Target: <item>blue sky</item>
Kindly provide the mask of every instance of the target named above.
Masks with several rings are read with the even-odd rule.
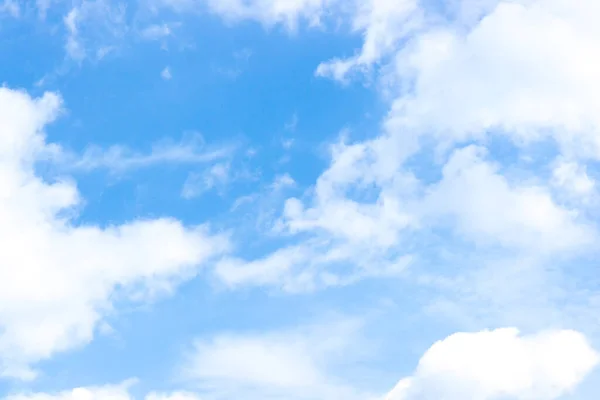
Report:
[[[85,0],[72,2],[0,0],[0,244],[0,399],[5,400],[335,400],[594,399],[600,387],[598,298],[600,118],[600,32],[593,17],[600,9],[594,0],[458,0],[443,2],[418,0]]]

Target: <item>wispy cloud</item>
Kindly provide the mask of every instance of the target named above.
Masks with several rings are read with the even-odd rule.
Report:
[[[357,352],[352,352],[352,346],[360,341],[362,321],[358,319],[333,317],[330,321],[274,331],[258,333],[224,333],[210,337],[197,339],[182,368],[181,374],[198,392],[201,397],[213,400],[240,398],[261,400],[265,398],[299,400],[318,399],[347,399],[366,400],[375,398],[348,382],[344,382],[331,371],[331,366],[344,361],[349,362]]]
[[[161,77],[165,80],[171,80],[172,78],[172,76],[171,72],[170,67],[166,66],[161,72]]]
[[[189,175],[182,189],[181,196],[186,199],[192,199],[200,196],[206,192],[217,187],[221,188],[232,180],[231,171],[231,166],[227,163],[219,163],[212,166],[202,173],[193,173]]]
[[[119,173],[137,169],[145,168],[161,164],[206,164],[229,158],[235,153],[237,145],[210,146],[205,144],[202,138],[198,136],[193,137],[176,142],[165,140],[154,144],[148,152],[143,152],[120,145],[114,145],[107,148],[96,146],[89,146],[81,155],[59,148],[50,153],[47,158],[59,167],[69,170],[89,171],[99,169],[104,169],[114,173]]]
[[[69,58],[80,63],[88,58],[99,60],[107,54],[107,49],[114,49],[128,32],[130,28],[127,22],[127,9],[123,3],[114,3],[109,0],[101,0],[93,1],[85,0],[71,8],[63,19],[67,35],[65,46],[66,53]]]
[[[3,13],[7,13],[13,17],[17,18],[20,14],[20,7],[18,3],[12,0],[3,0],[0,4],[0,14]]]
[[[173,30],[171,24],[154,24],[147,26],[139,31],[139,34],[142,39],[149,40],[156,40],[163,39],[172,35],[173,35]]]

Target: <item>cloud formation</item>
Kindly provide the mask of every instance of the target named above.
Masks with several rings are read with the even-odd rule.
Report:
[[[572,391],[598,363],[599,359],[598,353],[592,349],[583,334],[572,331],[549,331],[531,335],[521,335],[517,329],[507,328],[473,333],[458,333],[436,343],[423,355],[413,376],[404,379],[387,395],[386,400],[440,399],[456,400],[468,398],[475,400],[509,399],[548,400],[556,399]]]
[[[0,374],[28,379],[33,378],[36,373],[30,367],[38,361],[89,342],[93,337],[100,321],[109,313],[116,298],[127,300],[143,300],[161,293],[169,293],[177,283],[194,275],[198,267],[214,256],[226,250],[228,245],[227,237],[211,233],[207,226],[185,226],[177,220],[165,218],[161,219],[133,221],[119,225],[103,226],[76,223],[74,219],[82,200],[75,183],[67,178],[49,182],[36,175],[34,166],[37,158],[49,145],[45,140],[43,128],[58,116],[62,107],[61,98],[49,92],[39,98],[32,98],[23,92],[0,88],[0,120],[3,126],[3,134],[0,143],[0,184],[1,224],[0,234],[4,249],[0,256],[0,296]]]
[[[336,0],[160,0],[148,8],[168,7],[178,15],[208,12],[231,26],[249,20],[270,28],[281,24],[288,33],[299,34],[303,25],[331,33],[333,25],[356,36],[360,43],[349,56],[332,55],[315,66],[315,75],[349,84],[361,76],[370,79],[390,108],[378,128],[364,139],[341,138],[330,145],[328,164],[312,184],[291,196],[282,192],[298,182],[285,173],[264,196],[274,198],[265,231],[276,239],[257,250],[243,245],[254,237],[241,238],[235,254],[229,252],[229,239],[205,226],[188,226],[174,219],[143,220],[108,226],[77,223],[76,215],[84,201],[70,177],[48,181],[36,174],[36,163],[52,157],[68,171],[105,168],[116,172],[169,162],[212,163],[205,173],[191,173],[181,194],[188,199],[231,181],[226,149],[209,149],[193,141],[160,145],[146,153],[123,147],[91,148],[79,157],[45,141],[44,127],[60,115],[61,99],[53,93],[37,98],[5,88],[0,89],[0,119],[4,131],[0,143],[0,235],[6,247],[0,258],[0,298],[0,374],[31,380],[37,362],[91,341],[99,325],[123,301],[143,301],[172,290],[206,264],[219,282],[231,290],[252,286],[275,288],[284,294],[303,293],[354,284],[366,279],[393,278],[418,289],[433,286],[437,292],[422,303],[423,319],[442,312],[457,325],[473,325],[475,333],[457,333],[435,344],[423,355],[413,375],[401,380],[386,400],[493,399],[552,400],[569,395],[598,364],[598,355],[589,343],[598,341],[595,311],[600,296],[590,261],[598,257],[597,163],[600,158],[600,31],[596,20],[600,6],[595,0],[457,0],[443,3],[413,0],[371,0],[347,2]],[[380,398],[339,378],[330,364],[352,348],[353,326],[333,325],[324,332],[313,327],[291,331],[271,330],[248,333],[215,333],[197,338],[183,368],[190,391],[148,394],[147,400]],[[66,49],[71,59],[103,58],[114,40],[129,31],[124,11],[111,1],[80,2],[65,15]],[[9,400],[132,399],[126,386],[108,386],[48,394],[16,395]],[[147,40],[172,36],[170,25],[160,22],[139,32]],[[518,329],[479,330],[487,326],[515,326],[539,329],[564,325],[577,330],[551,330],[521,335]]]

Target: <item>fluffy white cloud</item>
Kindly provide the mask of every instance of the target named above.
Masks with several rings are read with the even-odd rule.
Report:
[[[321,286],[350,283],[364,277],[397,275],[412,257],[426,256],[441,249],[418,239],[441,232],[450,243],[458,238],[476,245],[469,250],[496,248],[493,260],[475,256],[480,264],[510,271],[511,280],[534,268],[538,280],[553,287],[545,292],[565,291],[546,280],[544,263],[552,262],[548,269],[560,269],[557,258],[551,259],[543,256],[569,256],[597,248],[597,226],[578,202],[564,201],[567,191],[583,195],[593,190],[593,181],[586,172],[586,157],[595,157],[598,136],[597,88],[600,78],[596,64],[600,41],[597,27],[591,18],[598,6],[596,2],[586,0],[576,3],[564,0],[531,1],[457,0],[434,8],[430,2],[393,2],[380,0],[349,4],[340,15],[350,18],[356,31],[364,35],[363,46],[354,57],[322,64],[318,72],[342,79],[352,70],[363,70],[376,64],[385,65],[383,77],[394,100],[379,137],[371,140],[333,146],[330,165],[303,197],[288,199],[276,228],[300,239],[255,260],[229,259],[217,264],[216,275],[231,287],[243,284],[272,285],[289,291],[308,290]],[[492,149],[484,150],[490,136],[500,133],[517,145],[517,154],[527,145],[551,138],[568,164],[555,165],[552,183],[530,170],[526,180],[517,165],[509,176],[505,174],[508,168]],[[435,177],[441,166],[439,182],[419,181],[412,170],[433,147],[435,162],[425,161]],[[486,280],[498,276],[497,272],[485,270]],[[246,3],[259,13],[258,3]],[[511,260],[509,269],[498,260]],[[454,150],[474,141],[478,144]],[[263,2],[271,8],[276,2]],[[511,303],[512,311],[520,306]]]
[[[596,183],[594,179],[589,176],[586,166],[574,161],[569,161],[561,159],[556,162],[552,171],[552,184],[560,189],[564,190],[568,195],[577,199],[584,201],[588,200],[594,193],[596,188]]]
[[[415,182],[406,163],[424,150],[424,143],[433,144],[440,160],[448,149],[469,140],[484,141],[489,134],[501,132],[520,146],[549,138],[556,142],[561,152],[569,157],[596,157],[599,121],[595,110],[598,100],[600,40],[597,27],[589,17],[598,7],[597,2],[585,1],[575,3],[563,0],[542,1],[457,1],[440,8],[424,4],[368,1],[370,11],[361,15],[380,15],[362,26],[365,36],[362,52],[350,59],[321,65],[318,71],[342,79],[352,67],[372,63],[391,55],[393,68],[385,71],[388,82],[398,82],[397,95],[379,138],[334,149],[331,166],[317,181],[309,209],[296,199],[289,200],[285,211],[290,231],[325,231],[334,236],[341,234],[375,244],[386,243],[388,247],[401,246],[403,232],[417,228],[427,228],[451,221],[461,234],[475,241],[528,250],[530,254],[540,251],[567,251],[594,247],[596,232],[576,208],[570,209],[558,204],[555,198],[565,195],[547,188],[541,179],[520,182],[518,176],[505,177],[499,166],[482,160],[476,147],[465,148],[455,153],[444,167],[441,181],[433,185]],[[553,184],[563,190],[591,192],[594,184],[585,173],[585,166],[562,165],[556,168]],[[388,39],[384,44],[374,39],[370,29]]]
[[[181,280],[193,276],[197,268],[211,257],[225,250],[228,244],[226,237],[211,234],[206,226],[185,227],[178,221],[171,219],[141,220],[119,225],[99,226],[74,222],[76,212],[82,201],[74,182],[66,177],[49,183],[35,174],[36,159],[49,151],[43,131],[45,125],[57,117],[61,109],[61,98],[49,93],[35,100],[23,92],[0,88],[0,120],[3,128],[0,143],[0,240],[4,245],[0,258],[0,374],[29,378],[35,376],[29,365],[54,354],[90,342],[102,317],[111,311],[115,300],[142,300],[160,293],[168,292]]]
[[[504,398],[528,400],[554,400],[572,391],[598,363],[599,355],[588,343],[583,335],[574,331],[549,331],[531,335],[520,336],[518,329],[510,328],[472,333],[457,333],[435,344],[423,355],[413,376],[404,379],[387,395],[386,400],[430,400],[442,398],[450,400],[460,399],[487,400]]]
[[[538,253],[570,250],[592,246],[596,240],[596,232],[592,227],[577,221],[577,213],[561,207],[555,203],[550,193],[545,187],[528,184],[514,185],[497,171],[498,167],[483,160],[484,148],[471,146],[456,151],[444,167],[442,180],[428,189],[422,204],[424,217],[438,219],[448,215],[454,218],[459,232],[480,243],[491,243]]]
[[[519,143],[526,143],[545,138],[553,138],[566,154],[597,158],[600,154],[599,129],[600,121],[596,112],[600,81],[600,31],[591,16],[597,13],[599,5],[594,1],[549,0],[499,2],[495,8],[470,30],[442,29],[430,30],[414,37],[409,45],[398,53],[396,69],[401,81],[409,90],[397,100],[395,109],[407,128],[436,135],[439,141],[450,142],[481,138],[491,130],[502,131]]]

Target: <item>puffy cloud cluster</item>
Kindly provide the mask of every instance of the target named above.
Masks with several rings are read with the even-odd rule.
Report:
[[[215,275],[229,285],[272,285],[292,292],[351,283],[364,277],[400,275],[412,259],[438,249],[414,245],[415,235],[444,232],[449,243],[460,240],[469,243],[468,252],[495,251],[492,256],[511,257],[510,268],[490,256],[476,281],[462,284],[505,289],[514,280],[526,291],[525,275],[538,278],[535,289],[542,294],[566,291],[560,283],[546,278],[546,269],[560,269],[559,262],[596,251],[598,242],[597,222],[588,215],[597,187],[592,171],[600,157],[600,28],[595,19],[600,13],[600,3],[594,0],[458,0],[449,2],[370,0],[351,2],[328,0],[162,1],[176,10],[204,8],[231,23],[250,19],[268,26],[283,24],[293,31],[302,20],[316,26],[333,14],[341,16],[364,41],[351,58],[333,58],[316,67],[316,75],[346,82],[361,72],[374,72],[390,99],[390,111],[377,138],[332,146],[330,164],[303,198],[288,198],[276,228],[298,238],[296,242],[257,259],[227,258],[216,264]],[[0,235],[8,250],[0,254],[0,264],[12,267],[0,270],[0,365],[5,375],[31,376],[30,364],[91,339],[98,323],[109,310],[116,286],[129,299],[164,289],[194,273],[196,267],[226,247],[226,240],[202,227],[186,227],[174,220],[139,221],[112,227],[76,225],[72,216],[81,199],[72,181],[48,182],[35,175],[36,156],[51,150],[42,133],[44,126],[58,115],[60,100],[52,94],[35,100],[25,94],[0,88],[0,116],[5,134],[0,138]],[[598,356],[581,333],[559,330],[522,336],[514,329],[455,334],[432,346],[421,359],[414,375],[401,381],[387,400],[471,399],[490,400],[500,398],[551,400],[570,393],[598,363]],[[223,397],[245,393],[284,398],[365,398],[349,387],[332,384],[305,336],[263,335],[248,337],[228,335],[197,342],[187,373],[201,384],[220,389],[208,394]],[[52,397],[17,397],[13,399],[80,399],[129,398],[125,388],[79,390]],[[84,7],[71,12],[65,21],[71,36],[68,49],[74,58],[81,58],[77,40]],[[431,181],[420,178],[412,167],[432,155],[431,168],[439,170],[439,177]],[[520,161],[506,161],[493,147],[493,139],[509,141]],[[544,143],[550,149],[527,165],[530,147]],[[171,395],[151,394],[148,399],[191,399],[197,395],[182,392]],[[500,306],[508,314],[522,312],[523,304],[507,301]]]
[[[83,202],[75,183],[67,177],[48,181],[36,174],[36,161],[57,147],[46,142],[43,128],[61,113],[61,99],[50,92],[39,98],[32,98],[23,92],[0,88],[0,240],[3,244],[0,258],[0,374],[28,378],[35,374],[30,365],[57,353],[89,342],[93,337],[100,321],[111,311],[114,299],[143,300],[172,290],[179,281],[193,277],[199,266],[228,248],[227,237],[210,233],[207,226],[186,226],[174,219],[139,220],[117,225],[102,226],[78,223],[76,216]]]
[[[549,400],[556,399],[571,392],[599,362],[599,354],[592,349],[583,335],[573,331],[549,331],[531,335],[520,336],[518,329],[510,328],[472,333],[458,333],[436,343],[423,355],[413,376],[404,379],[387,395],[386,400],[424,400],[444,398],[450,400],[468,399],[479,400],[505,399]]]
[[[218,271],[222,277],[242,283],[295,287],[289,280],[314,288],[314,275],[287,273],[296,264],[315,266],[301,254],[336,254],[335,260],[353,260],[371,272],[402,255],[409,257],[432,251],[431,247],[414,248],[414,234],[431,231],[447,234],[448,243],[470,243],[469,252],[491,252],[483,267],[464,265],[465,275],[479,277],[472,282],[450,279],[456,285],[484,285],[479,289],[502,288],[485,294],[507,317],[524,314],[529,303],[518,303],[525,297],[507,289],[516,280],[521,291],[531,290],[544,298],[535,306],[558,308],[549,311],[560,316],[563,308],[586,316],[585,304],[592,304],[593,292],[572,292],[548,274],[560,274],[564,260],[572,260],[579,254],[594,254],[598,242],[597,221],[588,215],[597,188],[592,171],[600,154],[598,107],[600,32],[592,17],[600,10],[596,1],[538,0],[491,1],[459,0],[440,5],[432,1],[361,1],[344,10],[354,30],[363,36],[363,43],[354,56],[344,59],[333,58],[317,67],[316,74],[347,82],[359,72],[376,72],[381,86],[391,98],[390,111],[377,138],[348,144],[344,141],[332,147],[330,165],[304,197],[288,199],[279,226],[291,234],[301,233],[301,242],[257,260],[224,264]],[[596,363],[596,356],[580,334],[568,331],[521,337],[513,329],[475,334],[458,334],[435,346],[425,355],[414,377],[401,382],[393,399],[440,399],[441,393],[426,388],[437,387],[458,398],[492,399],[501,396],[528,399],[554,399],[572,390]],[[526,364],[519,377],[512,376],[511,367],[488,368],[483,358],[466,358],[467,365],[443,364],[442,351],[469,342],[478,349],[474,353],[515,367]],[[439,169],[439,180],[421,180],[412,167],[433,154],[431,169]],[[517,155],[516,161],[497,152],[492,140],[506,140]],[[369,259],[363,245],[384,255],[382,260]],[[552,352],[553,347],[572,348],[572,353]],[[535,145],[544,145],[544,154],[530,152]],[[508,358],[498,358],[497,347],[505,348]],[[562,304],[549,298],[561,292]],[[457,291],[464,295],[473,292],[463,286]],[[353,282],[337,278],[329,282]]]

